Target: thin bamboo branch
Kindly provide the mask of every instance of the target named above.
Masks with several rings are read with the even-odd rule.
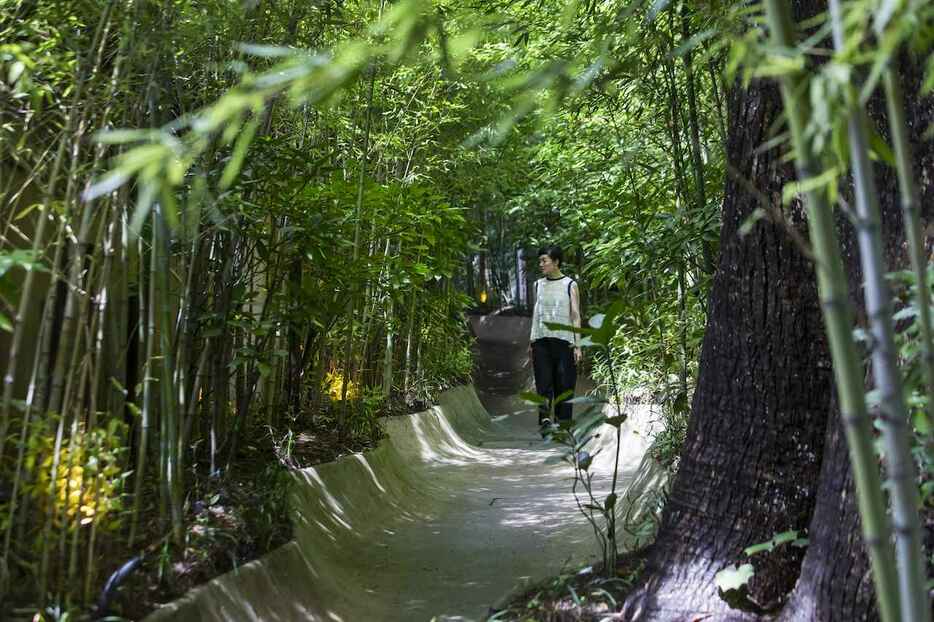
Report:
[[[894,147],[902,210],[912,270],[915,275],[915,304],[917,308],[921,339],[922,361],[927,392],[927,412],[929,421],[934,423],[934,351],[929,289],[927,275],[926,253],[920,218],[920,199],[913,166],[914,160],[906,129],[905,108],[898,76],[893,67],[889,65],[882,76],[886,95],[889,125]]]

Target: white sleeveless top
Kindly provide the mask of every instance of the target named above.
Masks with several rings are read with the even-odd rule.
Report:
[[[550,337],[564,340],[572,344],[577,342],[575,333],[568,330],[554,330],[547,327],[545,323],[558,323],[566,325],[572,325],[571,314],[571,302],[570,291],[573,280],[567,276],[557,279],[540,278],[535,282],[536,296],[533,311],[531,326],[530,341]]]

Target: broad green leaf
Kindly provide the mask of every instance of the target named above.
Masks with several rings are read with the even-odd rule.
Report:
[[[715,576],[715,583],[720,590],[724,592],[741,589],[754,575],[754,569],[752,565],[747,563],[740,566],[732,565],[718,572]]]
[[[546,401],[546,399],[540,395],[536,393],[530,392],[520,392],[520,398],[528,402],[536,404],[544,404]]]

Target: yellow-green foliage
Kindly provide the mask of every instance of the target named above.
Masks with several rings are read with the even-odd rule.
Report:
[[[31,472],[38,472],[37,479],[26,486],[26,491],[37,503],[46,516],[50,511],[57,526],[65,526],[70,530],[96,522],[98,529],[115,530],[119,525],[119,516],[122,509],[121,497],[124,474],[120,469],[119,455],[124,450],[126,425],[114,419],[107,426],[88,431],[82,425],[75,433],[72,441],[65,440],[55,464],[55,432],[48,428],[35,430],[29,440],[25,467]]]
[[[325,378],[325,384],[326,390],[332,401],[340,401],[343,393],[344,377],[340,371],[328,371]],[[347,382],[346,397],[349,401],[357,398],[357,385],[351,380]]]

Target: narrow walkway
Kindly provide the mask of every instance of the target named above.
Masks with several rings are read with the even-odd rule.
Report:
[[[590,526],[578,512],[570,488],[570,467],[543,464],[557,450],[539,439],[536,414],[513,397],[524,380],[523,319],[503,318],[494,329],[479,327],[481,369],[477,378],[480,398],[494,414],[491,422],[471,387],[448,392],[437,409],[389,423],[390,444],[364,456],[357,456],[305,471],[296,496],[296,540],[260,560],[207,584],[150,617],[154,620],[279,620],[384,621],[483,620],[490,606],[519,580],[544,578],[596,557],[596,544]],[[626,433],[621,471],[623,487],[632,476],[648,443],[643,436]],[[601,488],[609,486],[609,459],[594,461]]]

